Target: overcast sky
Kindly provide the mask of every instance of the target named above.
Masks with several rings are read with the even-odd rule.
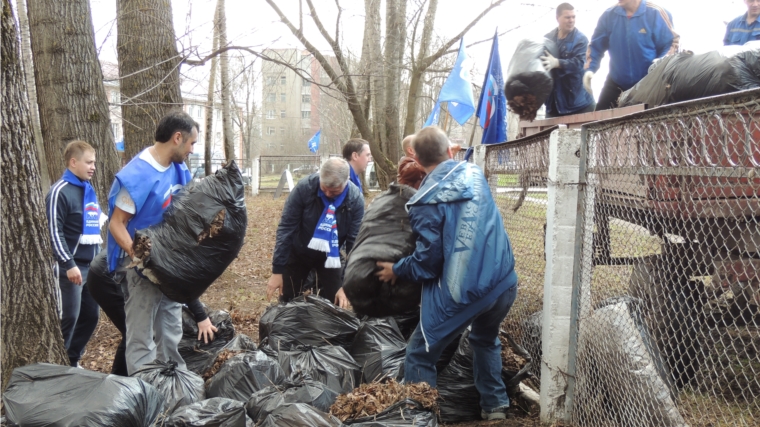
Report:
[[[531,0],[526,1],[508,0],[485,17],[464,37],[467,44],[491,37],[497,27],[501,31],[515,29],[499,38],[502,69],[506,70],[517,42],[524,38],[542,36],[556,26],[554,9],[561,1]],[[699,52],[711,51],[721,46],[726,22],[746,12],[743,0],[726,0],[719,3],[706,0],[658,0],[657,3],[671,12],[676,30],[681,36],[681,48]],[[264,0],[226,0],[228,35],[229,43],[260,48],[301,47]],[[201,54],[210,52],[213,14],[216,0],[173,0],[174,26],[181,46],[197,46]],[[439,0],[434,34],[443,39],[456,34],[489,4],[491,0]],[[91,0],[97,46],[101,47],[101,59],[116,63],[115,41],[116,37],[115,15],[116,0]],[[364,17],[363,0],[342,0],[341,43],[359,56]],[[606,9],[615,4],[613,0],[578,0],[569,2],[576,8],[576,27],[590,38],[600,15]],[[468,53],[475,63],[474,82],[480,86],[491,46],[489,42],[469,48]],[[337,11],[335,0],[313,0],[321,19],[330,32],[334,32]],[[330,48],[319,35],[309,16],[304,16],[305,34],[319,48],[326,51]],[[293,22],[298,20],[298,0],[281,0],[276,3]],[[607,71],[606,62],[594,80],[595,94],[600,92]],[[208,74],[207,67],[191,73],[197,76]],[[408,12],[422,0],[409,0]]]

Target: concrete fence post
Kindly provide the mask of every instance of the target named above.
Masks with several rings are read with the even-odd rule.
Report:
[[[251,163],[251,195],[259,195],[260,173],[260,157],[255,157]]]
[[[549,145],[549,165],[547,185],[548,200],[546,218],[545,250],[546,262],[543,303],[542,348],[540,395],[540,418],[544,424],[566,419],[570,412],[565,407],[571,331],[571,321],[573,290],[572,273],[574,266],[576,227],[578,212],[578,191],[581,139],[581,132],[577,130],[568,130],[562,127],[551,133]]]
[[[474,164],[481,168],[485,174],[486,168],[486,159],[487,145],[481,145],[483,144],[474,146],[474,151],[472,155],[472,160]]]

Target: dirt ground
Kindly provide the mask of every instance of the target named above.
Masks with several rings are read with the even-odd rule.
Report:
[[[206,292],[200,299],[211,309],[221,309],[230,311],[236,333],[245,334],[258,343],[258,321],[267,306],[275,301],[266,301],[266,284],[271,272],[271,263],[275,242],[277,226],[285,198],[273,199],[270,192],[259,196],[248,196],[246,201],[248,210],[248,227],[245,242],[238,257],[225,272]],[[109,374],[116,348],[120,341],[120,335],[102,311],[100,321],[80,363],[84,368]],[[461,423],[456,426],[540,426],[536,410],[529,412],[515,407],[512,411],[513,419],[502,421]]]

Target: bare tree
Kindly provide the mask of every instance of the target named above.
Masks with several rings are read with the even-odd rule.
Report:
[[[215,83],[217,71],[218,59],[215,55],[211,60],[211,67],[208,87],[207,104],[205,109],[206,123],[206,129],[204,149],[204,157],[205,175],[211,175],[212,171],[212,146],[214,142],[213,122],[214,123],[213,117],[215,101]],[[217,4],[215,11],[213,23],[213,34],[212,49],[215,51],[219,49],[219,5]]]
[[[225,50],[221,54],[220,58],[221,90],[221,100],[223,127],[223,133],[225,160],[228,161],[235,159],[235,148],[230,107],[230,87],[229,64],[229,52]],[[225,0],[217,0],[217,12],[219,15],[218,23],[219,33],[219,46],[227,46],[226,19],[225,4]]]
[[[2,390],[6,386],[14,368],[37,362],[65,364],[68,360],[64,348],[56,307],[55,289],[58,285],[53,273],[50,238],[47,230],[41,181],[46,178],[40,176],[34,135],[32,131],[24,78],[22,73],[17,31],[9,0],[3,0],[1,47],[3,54],[2,64],[2,127],[0,132],[2,163],[2,280],[2,329],[0,347],[2,358]]]
[[[117,0],[117,48],[119,68],[125,151],[128,160],[154,141],[154,132],[159,119],[171,110],[182,108],[179,73],[181,58],[177,50],[170,0]]]
[[[51,182],[60,178],[66,166],[63,157],[64,146],[73,139],[83,139],[95,147],[99,169],[92,181],[100,202],[106,201],[114,175],[120,166],[116,152],[101,68],[97,57],[89,0],[53,1],[29,0],[28,8],[32,49],[35,63],[35,76],[41,128]]]

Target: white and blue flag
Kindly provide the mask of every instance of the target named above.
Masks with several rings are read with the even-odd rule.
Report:
[[[320,142],[321,128],[320,130],[316,132],[314,136],[309,139],[308,144],[309,150],[314,153],[315,153],[319,150]]]

